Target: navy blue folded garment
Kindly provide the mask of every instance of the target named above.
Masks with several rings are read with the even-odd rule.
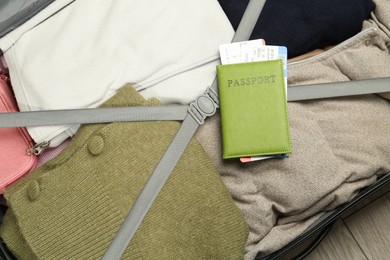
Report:
[[[282,45],[288,47],[289,58],[301,55],[315,49],[337,44],[351,37],[361,31],[363,21],[369,17],[375,6],[372,0],[268,0],[265,5],[250,39],[264,38],[268,45]],[[219,2],[225,12],[233,27],[236,29],[248,3],[250,0],[219,0]]]

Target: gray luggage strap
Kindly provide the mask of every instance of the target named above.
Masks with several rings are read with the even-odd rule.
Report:
[[[290,87],[288,90],[288,102],[299,101],[315,99],[330,98],[346,96],[361,95],[366,94],[381,93],[390,92],[390,77],[385,77],[383,78],[378,78],[362,80],[348,81],[344,82],[328,83],[307,85]]]
[[[182,121],[187,116],[189,108],[193,116],[197,117],[197,122],[202,123],[204,117],[196,107],[202,106],[205,110],[204,97],[189,106],[184,105],[129,107],[96,108],[88,109],[53,110],[21,112],[0,113],[0,128],[15,127],[23,127],[78,124],[105,123],[114,122],[151,121],[174,120]],[[329,83],[295,86],[288,88],[287,98],[288,102],[295,102],[309,100],[368,94],[390,92],[390,77],[342,82]],[[218,96],[216,92],[208,90],[205,94],[214,100],[212,101],[218,104]]]
[[[188,106],[182,105],[173,105],[169,106],[151,106],[129,107],[117,107],[103,108],[81,109],[57,110],[48,110],[25,112],[20,112],[0,113],[0,128],[11,127],[25,127],[58,125],[71,124],[85,124],[100,123],[117,122],[150,121],[183,120],[188,113]]]
[[[107,260],[120,259],[137,230],[146,214],[175,167],[192,138],[200,124],[206,117],[214,114],[219,104],[218,99],[218,91],[217,80],[216,77],[205,95],[198,97],[194,103],[190,105],[189,112],[173,140],[138,197],[130,211],[104,255],[102,259]],[[249,39],[259,17],[266,0],[250,0],[234,36],[233,41],[241,41]]]

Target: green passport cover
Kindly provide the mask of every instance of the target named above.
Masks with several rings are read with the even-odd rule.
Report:
[[[289,129],[285,87],[282,60],[272,60],[267,61],[222,65],[217,66],[220,103],[223,155],[224,159],[240,157],[257,156],[277,154],[291,153],[291,146]]]

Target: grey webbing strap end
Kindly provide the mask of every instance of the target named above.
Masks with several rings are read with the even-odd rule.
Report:
[[[203,95],[199,96],[195,101],[191,103],[188,109],[189,114],[190,114],[199,125],[203,125],[205,118],[214,115],[216,112],[216,110],[219,106],[219,102],[218,95],[216,92],[212,87],[208,87]]]

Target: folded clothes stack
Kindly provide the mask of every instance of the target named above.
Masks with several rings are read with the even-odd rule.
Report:
[[[218,63],[218,45],[231,41],[234,31],[223,11],[217,1],[194,1],[172,0],[165,2],[152,0],[134,1],[119,0],[115,1],[97,0],[74,1],[68,0],[57,0],[24,24],[0,39],[0,47],[8,64],[15,94],[21,111],[96,107],[112,96],[126,83],[131,83],[146,98],[155,97],[163,102],[188,103],[204,92],[215,76],[215,67]],[[53,148],[75,133],[79,126],[47,126],[27,128],[36,143],[49,142]]]
[[[390,171],[390,140],[388,133],[390,126],[390,93],[293,103],[288,103],[292,150],[291,156],[285,160],[272,159],[244,164],[235,159],[223,160],[221,150],[220,119],[216,114],[202,126],[168,182],[125,255],[129,258],[222,259],[254,259],[257,254],[266,255],[279,249],[298,236],[326,211],[331,210],[353,198],[361,188],[368,186],[383,174]],[[57,0],[21,26],[0,39],[0,46],[8,66],[15,96],[21,111],[99,107],[105,103],[110,106],[155,105],[157,99],[164,104],[190,103],[211,84],[215,76],[219,45],[230,42],[248,1],[164,1],[86,1]],[[40,167],[5,191],[9,206],[1,230],[2,237],[15,255],[23,259],[67,257],[101,257],[104,251],[178,127],[178,122],[145,122],[81,126],[29,127],[28,131],[37,144],[50,140],[51,147],[38,156]],[[269,44],[288,46],[289,57],[298,61],[288,63],[288,84],[290,89],[297,85],[356,80],[390,76],[390,7],[387,0],[360,1],[267,1],[251,38],[263,38]],[[134,88],[122,86],[130,82]]]

